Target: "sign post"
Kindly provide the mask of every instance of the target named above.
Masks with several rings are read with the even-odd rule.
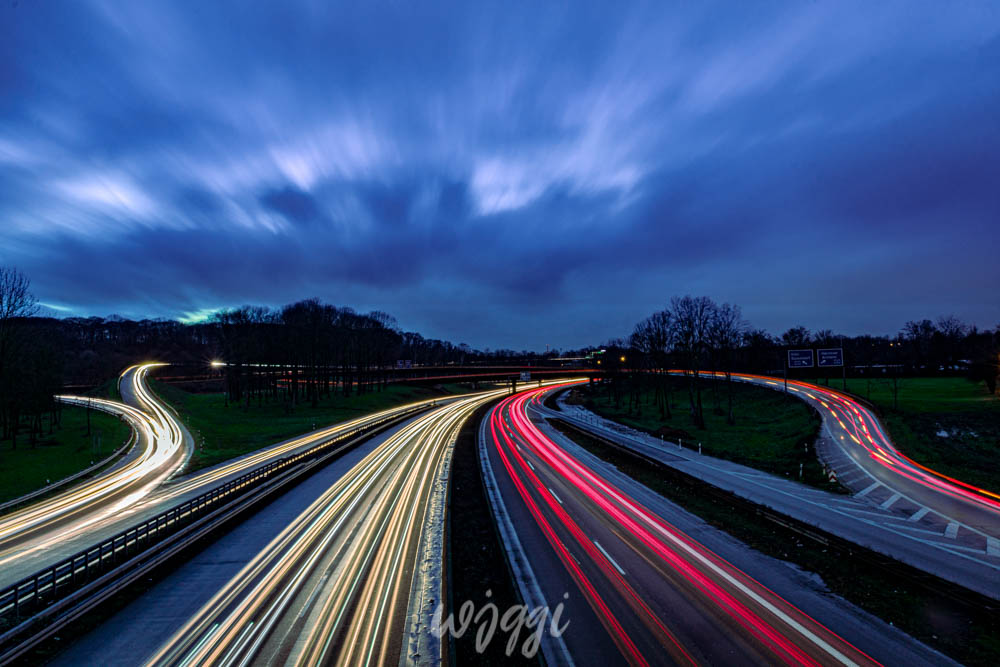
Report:
[[[814,366],[813,353],[813,349],[800,349],[796,350],[788,350],[787,353],[785,375],[785,390],[787,393],[787,377],[789,368],[811,368]]]
[[[844,362],[843,348],[829,348],[827,349],[821,349],[817,350],[818,364],[819,367],[834,367],[839,366],[842,368],[843,388],[846,392],[846,366]]]

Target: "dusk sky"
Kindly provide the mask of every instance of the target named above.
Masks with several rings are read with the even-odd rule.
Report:
[[[628,334],[636,322],[684,293],[738,303],[752,325],[779,332],[797,324],[847,333],[896,333],[906,320],[950,314],[985,328],[1000,322],[1000,11],[995,3],[649,3],[454,3],[282,2],[75,2],[3,0],[0,9],[0,263],[26,272],[38,299],[59,314],[194,318],[244,303],[279,305],[304,298],[394,314],[403,328],[481,348],[576,347]]]

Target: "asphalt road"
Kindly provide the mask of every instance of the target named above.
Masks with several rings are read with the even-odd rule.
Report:
[[[682,447],[602,418],[583,408],[560,403],[563,409],[558,416],[594,433],[727,490],[913,566],[993,598],[1000,599],[1000,551],[994,536],[997,523],[987,508],[979,503],[960,501],[966,511],[978,513],[978,525],[963,524],[954,516],[947,516],[948,506],[959,501],[943,492],[907,479],[905,469],[898,474],[882,460],[887,448],[875,449],[876,456],[855,441],[869,442],[864,433],[876,433],[885,438],[883,429],[868,412],[864,429],[855,430],[825,394],[826,388],[789,382],[791,395],[816,404],[824,420],[823,434],[816,446],[819,456],[835,469],[841,482],[856,492],[851,496],[826,492],[794,481],[794,476],[777,476],[700,453],[688,443]],[[783,382],[774,378],[756,378],[757,382],[776,390],[783,390]],[[900,478],[917,487],[911,495],[904,489],[886,486]],[[876,472],[886,481],[875,481]]]
[[[35,570],[39,562],[58,559],[69,554],[63,547],[75,538],[88,538],[103,526],[116,523],[124,511],[140,502],[183,466],[192,449],[193,442],[182,425],[148,388],[145,377],[157,364],[132,366],[122,374],[119,384],[124,403],[102,399],[67,396],[56,397],[65,403],[92,407],[121,416],[129,422],[136,434],[136,443],[122,461],[93,478],[82,482],[52,496],[33,503],[0,519],[0,586],[11,583]]]
[[[569,625],[562,637],[567,661],[645,664],[871,664],[875,661],[917,664],[947,664],[947,659],[846,603],[825,594],[821,585],[784,563],[762,556],[719,532],[620,473],[545,426],[538,403],[539,389],[503,401],[488,417],[487,436],[489,457],[502,495],[544,595],[551,606],[563,600]]]
[[[834,464],[840,479],[859,495],[870,496],[888,508],[899,504],[906,506],[912,515],[932,513],[955,525],[949,529],[954,532],[964,531],[982,536],[986,550],[1000,557],[1000,495],[981,489],[917,463],[896,448],[878,418],[864,405],[849,396],[830,388],[803,382],[788,381],[788,391],[818,410],[823,417],[825,433],[844,456],[835,459]],[[734,379],[779,390],[785,389],[782,380],[763,376],[734,375]]]
[[[135,408],[112,402],[139,420],[141,440],[126,461],[138,460],[150,447],[144,443],[162,444],[170,433],[178,436],[184,447],[179,446],[167,469],[159,469],[151,478],[141,477],[142,484],[136,489],[131,485],[123,494],[97,496],[89,494],[87,485],[72,486],[66,493],[77,505],[69,516],[50,514],[48,501],[30,506],[21,512],[0,518],[0,525],[14,525],[26,514],[43,517],[45,530],[22,530],[8,539],[0,539],[0,587],[14,583],[149,518],[241,475],[272,460],[308,449],[348,431],[397,414],[423,404],[447,403],[457,399],[428,399],[328,426],[186,476],[174,476],[193,449],[193,439],[169,408],[145,388],[143,377],[130,369],[123,376],[120,387],[123,398],[136,404]],[[154,424],[158,418],[163,424]]]
[[[451,446],[460,426],[478,406],[503,394],[503,390],[456,400],[416,418],[387,438],[332,484],[232,578],[151,656],[150,665],[275,663],[296,664],[382,664],[403,662],[438,663],[441,648],[429,631],[434,605],[442,596],[440,545],[444,538],[443,508]]]

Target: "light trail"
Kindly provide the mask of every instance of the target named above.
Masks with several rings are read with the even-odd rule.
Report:
[[[408,609],[423,531],[442,529],[427,522],[428,499],[458,430],[478,407],[507,393],[504,389],[462,398],[417,417],[377,446],[288,526],[148,660],[150,665],[204,664],[241,666],[255,660],[278,661],[296,665],[398,663],[408,625]]]
[[[163,364],[144,364],[127,368],[120,377],[126,382],[139,407],[111,400],[76,396],[56,396],[57,400],[67,404],[97,409],[123,417],[136,432],[138,454],[92,479],[75,485],[53,497],[39,501],[0,519],[0,566],[22,556],[27,551],[37,551],[81,532],[117,514],[146,496],[182,467],[189,453],[179,423],[146,385],[146,376],[150,370]],[[26,539],[31,547],[24,549]]]
[[[667,655],[676,664],[693,664],[712,659],[714,649],[724,652],[730,662],[769,664],[873,664],[868,656],[740,570],[677,529],[563,449],[541,431],[527,416],[528,405],[539,400],[546,389],[537,389],[505,399],[488,414],[488,442],[496,451],[510,480],[543,535],[625,659],[632,664],[661,663]],[[693,630],[689,616],[700,619]],[[560,487],[558,499],[551,489]]]
[[[879,419],[866,407],[848,395],[820,385],[794,380],[788,380],[789,389],[831,418],[842,432],[841,444],[849,448],[851,441],[860,451],[847,452],[860,463],[874,463],[886,474],[880,479],[890,488],[896,488],[896,483],[912,483],[934,495],[968,504],[992,514],[995,519],[1000,519],[1000,494],[973,485],[942,473],[915,461],[899,451],[884,430]],[[768,386],[779,391],[783,380],[767,376],[733,372],[732,378],[738,381]],[[953,513],[947,508],[938,506],[931,501],[935,511],[947,517]],[[723,379],[725,374],[702,371],[699,375]],[[672,375],[684,375],[683,370],[669,370]],[[921,500],[925,505],[929,496],[923,496]]]

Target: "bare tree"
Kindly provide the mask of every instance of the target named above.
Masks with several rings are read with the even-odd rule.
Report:
[[[713,309],[708,327],[708,342],[716,361],[715,365],[721,369],[726,377],[728,402],[727,421],[730,425],[735,423],[733,404],[733,397],[732,374],[735,361],[735,350],[742,345],[748,326],[747,322],[743,319],[740,307],[726,303]]]
[[[35,297],[30,293],[30,282],[27,277],[15,268],[7,267],[0,267],[0,420],[2,420],[2,434],[5,439],[9,437],[15,447],[23,400],[18,400],[18,379],[15,375],[23,377],[22,369],[16,368],[19,353],[25,342],[27,336],[22,321],[35,314],[37,310]]]
[[[648,358],[655,379],[655,402],[660,412],[661,419],[671,419],[670,400],[670,380],[668,372],[668,360],[673,344],[672,315],[669,310],[657,312],[636,325],[630,340],[630,344]]]
[[[674,348],[684,362],[685,372],[688,378],[690,413],[697,428],[705,428],[702,404],[701,387],[699,380],[700,371],[704,369],[708,344],[709,327],[716,305],[707,297],[696,297],[686,296],[682,298],[673,297],[670,308]]]

